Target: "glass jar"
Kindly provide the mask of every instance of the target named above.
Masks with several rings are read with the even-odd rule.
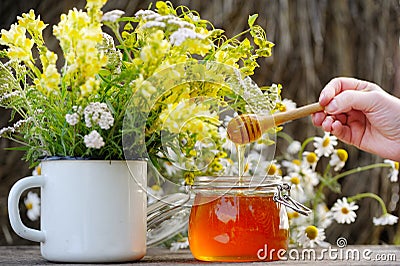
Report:
[[[281,177],[242,177],[239,181],[238,177],[197,177],[191,189],[195,195],[190,214],[188,234],[190,250],[196,259],[206,261],[266,261],[278,259],[278,252],[271,253],[271,256],[265,256],[266,248],[270,251],[287,250],[289,229],[288,218],[284,205],[292,208],[299,212],[307,215],[310,210],[304,206],[290,198],[289,194],[290,186],[282,183]]]

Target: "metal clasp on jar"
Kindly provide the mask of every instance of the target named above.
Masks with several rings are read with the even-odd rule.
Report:
[[[286,206],[303,215],[307,216],[312,212],[309,208],[297,201],[290,197],[290,190],[291,188],[289,184],[285,183],[282,184],[277,186],[277,191],[274,193],[273,200],[282,204]]]

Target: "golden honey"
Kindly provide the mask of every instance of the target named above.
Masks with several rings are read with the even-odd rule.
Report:
[[[278,260],[277,252],[272,253],[272,255],[267,257],[260,257],[260,251],[265,252],[263,249],[267,246],[269,250],[287,250],[288,240],[288,225],[285,207],[274,201],[272,193],[263,191],[241,189],[239,190],[235,189],[221,195],[221,191],[210,192],[210,191],[196,193],[189,220],[189,241],[191,252],[196,259],[206,261],[228,261],[232,262],[249,261],[259,261]]]

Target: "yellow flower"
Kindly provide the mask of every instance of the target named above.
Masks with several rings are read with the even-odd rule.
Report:
[[[90,16],[84,12],[73,8],[67,15],[62,14],[60,23],[53,28],[53,32],[60,42],[61,48],[63,49],[66,62],[66,70],[64,80],[71,84],[66,84],[74,88],[75,87],[81,86],[82,96],[88,96],[92,91],[96,90],[96,84],[94,84],[92,79],[98,74],[101,68],[107,64],[107,57],[97,48],[102,42],[102,32],[100,24],[92,23]],[[93,1],[87,4],[94,6],[103,2]]]
[[[44,22],[40,20],[40,16],[37,17],[37,20],[34,11],[32,9],[27,13],[22,14],[22,17],[17,17],[19,25],[27,29],[27,30],[32,36],[33,37],[37,39],[38,41],[43,42],[42,33],[42,32],[46,27],[47,26]]]
[[[97,91],[98,87],[99,87],[100,83],[99,81],[92,77],[93,78],[88,78],[85,83],[81,86],[81,93],[83,97],[85,97],[91,94],[96,91]]]
[[[1,35],[0,44],[8,46],[7,55],[11,60],[22,61],[26,62],[33,61],[32,53],[31,50],[34,44],[34,41],[26,37],[26,29],[19,25],[13,24],[8,32],[2,28]]]
[[[185,172],[184,174],[184,178],[185,184],[190,185],[192,185],[194,182],[194,178],[195,176],[193,172]]]
[[[107,1],[108,0],[87,0],[87,8],[95,8],[100,9],[104,6]]]

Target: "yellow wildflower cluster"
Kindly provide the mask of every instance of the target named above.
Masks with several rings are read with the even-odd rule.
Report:
[[[23,61],[27,63],[32,61],[33,59],[31,50],[34,44],[33,40],[26,37],[26,29],[22,26],[14,24],[11,27],[9,31],[3,29],[1,32],[2,36],[1,37],[0,44],[4,45],[8,45],[9,47],[7,51],[7,56],[12,60],[19,60]]]
[[[85,97],[96,91],[99,86],[99,81],[95,80],[95,76],[99,73],[100,69],[107,64],[107,58],[103,52],[99,51],[98,46],[102,43],[103,37],[103,33],[101,28],[100,17],[101,13],[100,9],[106,1],[87,1],[88,13],[76,9],[70,10],[68,14],[62,14],[60,22],[53,30],[54,35],[58,38],[65,57],[66,63],[64,79],[67,86],[76,87],[80,87],[82,96]]]

